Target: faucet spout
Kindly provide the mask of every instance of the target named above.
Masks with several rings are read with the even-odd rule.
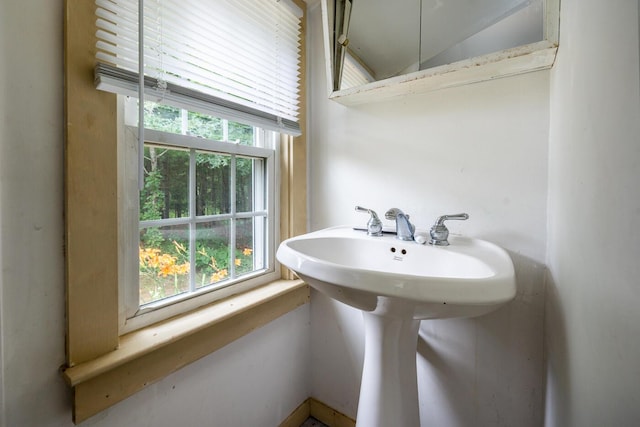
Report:
[[[410,241],[414,240],[415,227],[409,220],[410,217],[398,208],[393,208],[388,210],[385,214],[385,218],[389,220],[395,220],[396,224],[396,237],[401,240]]]

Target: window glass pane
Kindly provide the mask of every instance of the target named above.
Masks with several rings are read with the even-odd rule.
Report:
[[[167,105],[145,101],[145,128],[177,134],[184,134],[219,141],[235,143],[242,145],[254,146],[256,130],[253,126],[225,120],[209,115],[185,110]]]
[[[265,217],[238,219],[236,225],[236,232],[235,267],[236,275],[238,276],[265,268],[263,255],[264,255],[263,247],[265,239]]]
[[[230,275],[229,261],[230,233],[230,220],[200,223],[196,225],[196,287],[199,288],[227,280]]]
[[[142,228],[140,232],[139,264],[140,292],[140,301],[141,305],[189,291],[189,272],[190,268],[189,257],[189,225],[186,225]]]
[[[146,100],[145,105],[144,123],[146,128],[167,132],[180,134],[182,126],[181,109],[174,107],[147,101]]]
[[[145,145],[144,174],[144,188],[140,193],[140,221],[156,219],[185,217],[189,215],[188,191],[189,171],[189,152],[184,150],[169,149],[161,146]]]
[[[256,210],[263,210],[265,203],[264,198],[267,194],[264,190],[264,159],[236,158],[236,212],[250,212]]]
[[[228,132],[229,136],[228,138],[229,142],[233,142],[238,143],[241,145],[247,145],[254,146],[254,127],[247,125],[234,122],[229,122],[228,127],[229,125]]]
[[[198,216],[230,213],[230,192],[231,184],[230,180],[231,160],[231,156],[211,153],[198,152],[196,155],[196,215]]]
[[[152,103],[146,103],[147,126],[166,133],[164,142],[149,142],[145,144],[144,159],[145,183],[140,195],[139,300],[141,306],[147,306],[165,299],[188,294],[197,290],[214,290],[234,284],[237,279],[243,280],[252,273],[265,271],[270,265],[269,256],[273,256],[267,245],[270,237],[267,232],[269,221],[266,216],[268,159],[247,154],[232,154],[217,144],[215,153],[201,148],[202,139],[175,137],[169,134],[186,134],[200,138],[231,142],[223,145],[236,152],[233,144],[273,148],[272,137],[259,129],[218,118]],[[175,300],[171,299],[156,305],[170,304]],[[263,150],[256,150],[258,156],[262,155]]]
[[[223,141],[223,120],[219,118],[196,112],[188,112],[188,135],[195,136],[219,141]]]

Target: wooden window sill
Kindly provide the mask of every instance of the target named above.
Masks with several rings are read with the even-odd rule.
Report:
[[[310,297],[309,287],[302,280],[277,280],[261,287],[216,302],[193,311],[127,334],[120,337],[118,348],[96,359],[63,369],[63,375],[67,383],[74,388],[74,423],[79,423],[135,393],[144,387],[209,354],[286,313],[308,302]]]

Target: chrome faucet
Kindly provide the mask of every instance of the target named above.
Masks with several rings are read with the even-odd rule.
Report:
[[[367,223],[367,234],[371,236],[382,236],[382,232],[383,226],[376,212],[370,209],[359,206],[356,206],[355,209],[358,212],[368,213],[370,215],[370,219]]]
[[[401,210],[396,208],[393,208],[388,210],[385,214],[385,218],[389,220],[395,220],[396,224],[396,238],[401,240],[410,241],[414,240],[415,227],[409,220],[409,215],[404,214]]]
[[[436,221],[430,230],[431,239],[428,243],[432,245],[443,246],[448,246],[449,244],[448,240],[449,232],[447,228],[444,224],[444,221],[449,220],[467,220],[469,217],[469,215],[465,213],[460,213],[462,214],[445,215],[438,217]]]

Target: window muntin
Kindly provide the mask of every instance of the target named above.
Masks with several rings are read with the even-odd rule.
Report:
[[[131,275],[126,282],[123,332],[133,330],[169,315],[242,291],[277,278],[275,263],[277,200],[275,181],[277,133],[201,114],[148,102],[145,106],[145,137],[144,188],[139,193],[138,251],[135,255],[138,261],[137,277],[133,277],[134,268],[125,269]],[[130,99],[124,113],[127,118],[137,102]],[[137,129],[130,127],[130,138],[135,137]],[[129,187],[130,197],[138,191]],[[126,144],[132,150],[136,143]]]

